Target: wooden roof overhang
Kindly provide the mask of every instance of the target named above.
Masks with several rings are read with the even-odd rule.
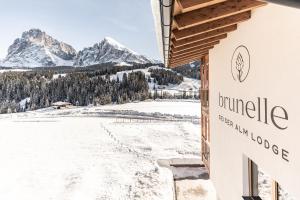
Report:
[[[171,35],[169,45],[168,63],[166,64],[170,67],[174,67],[188,63],[192,61],[200,60],[204,56],[208,54],[209,50],[220,43],[220,40],[225,39],[230,32],[237,30],[238,24],[251,18],[251,11],[256,8],[266,5],[266,2],[259,0],[174,0],[172,9],[172,14],[171,18],[172,22],[171,29]]]

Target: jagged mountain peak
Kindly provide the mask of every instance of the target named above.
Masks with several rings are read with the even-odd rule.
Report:
[[[57,40],[40,29],[33,28],[22,33],[21,37],[16,39],[12,45],[8,49],[8,53],[5,59],[0,62],[0,66],[9,67],[38,67],[61,66],[86,66],[105,63],[115,63],[123,65],[137,63],[143,64],[148,63],[155,63],[154,61],[133,51],[111,37],[105,37],[104,39],[90,47],[85,48],[77,53],[75,49],[72,46]]]
[[[111,37],[106,36],[100,43],[102,43],[110,45],[117,49],[122,50],[130,51],[131,53],[139,55],[138,54],[138,53],[128,48],[127,47]]]
[[[114,39],[110,37],[106,36],[102,41],[111,45],[115,46],[116,47],[125,48],[125,46]]]
[[[85,48],[81,51],[79,51],[75,60],[75,66],[85,66],[111,62],[112,63],[142,63],[140,64],[148,63],[152,63],[152,61],[146,57],[137,53],[126,47],[114,39],[110,37],[106,37],[100,42],[95,44],[91,47]]]
[[[37,38],[41,36],[45,35],[47,34],[39,29],[33,28],[29,30],[22,33],[22,38],[26,39],[29,38]]]
[[[39,29],[30,29],[30,30],[23,32],[21,38],[17,38],[14,42],[8,49],[8,53],[6,57],[3,61],[1,65],[11,67],[42,67],[66,65],[73,65],[73,60],[76,55],[76,50],[72,46],[65,43],[59,41],[48,35],[44,32]]]

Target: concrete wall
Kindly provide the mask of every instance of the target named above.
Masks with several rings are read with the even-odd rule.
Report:
[[[273,177],[286,190],[297,199],[300,199],[300,108],[300,10],[272,4],[266,6],[253,11],[251,20],[240,24],[237,31],[233,32],[210,52],[210,106],[211,128],[211,176],[217,191],[220,200],[240,200],[243,193],[243,173],[243,155],[247,156],[255,162],[267,173]],[[227,104],[227,108],[221,107],[219,93],[224,97],[243,99],[245,104],[249,101],[253,101],[248,106],[249,115],[230,111]],[[244,71],[242,76],[243,82],[238,81],[236,67],[236,57],[233,57],[234,52],[239,45],[244,45],[249,51],[249,57],[243,52]],[[251,132],[255,141],[258,135],[262,140],[266,139],[270,145],[276,145],[279,150],[284,149],[283,156],[279,152],[276,156],[271,147],[267,150],[264,145],[252,140]],[[261,115],[258,119],[258,96],[263,100],[267,97],[267,107],[268,122],[265,122],[264,101],[260,103]],[[248,136],[236,130],[236,125],[248,131]],[[274,106],[278,106],[273,111],[273,119],[277,127],[272,122],[271,110]],[[220,119],[220,115],[228,120],[229,125]],[[237,51],[245,51],[242,48]],[[250,67],[248,74],[248,62]]]

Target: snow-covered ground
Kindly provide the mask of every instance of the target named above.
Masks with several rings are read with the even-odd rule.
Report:
[[[134,110],[140,112],[153,113],[157,112],[166,114],[181,115],[186,115],[200,117],[200,108],[199,101],[193,100],[158,100],[154,101],[146,101],[135,103],[130,103],[118,105],[106,105],[101,107],[101,109],[108,110]]]
[[[9,72],[23,72],[30,71],[30,69],[23,69],[19,68],[21,69],[0,69],[0,73]]]
[[[52,79],[55,80],[53,79],[58,79],[60,77],[64,77],[68,74],[64,73],[59,73],[61,74],[54,74]]]
[[[176,186],[177,200],[217,200],[215,191],[211,181],[209,180],[199,179],[195,179],[197,180],[184,180],[176,181]]]
[[[0,115],[0,124],[2,130],[0,134],[0,156],[1,160],[0,181],[0,199],[11,200],[21,199],[26,200],[83,200],[173,200],[174,191],[171,172],[167,168],[158,167],[157,159],[180,158],[200,158],[200,124],[189,120],[200,115],[200,102],[186,101],[164,102],[145,102],[95,107],[89,107],[60,110],[46,109],[25,113]],[[140,119],[135,121],[130,119]]]

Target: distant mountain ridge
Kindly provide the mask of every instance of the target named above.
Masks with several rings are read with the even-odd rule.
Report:
[[[138,63],[143,64],[150,63],[154,62],[152,61],[146,57],[135,52],[127,48],[123,45],[113,39],[109,37],[105,37],[100,43],[95,43],[92,47],[84,48],[83,50],[79,51],[75,59],[74,66],[86,66],[104,63],[110,63],[108,62],[117,63],[124,63],[125,65],[129,63]]]
[[[127,48],[115,40],[109,37],[104,38],[101,42],[95,44],[91,47],[85,48],[78,52],[70,45],[55,39],[39,29],[31,29],[31,30],[24,32],[20,38],[16,39],[12,45],[8,49],[8,53],[4,60],[0,61],[0,66],[5,67],[31,67],[29,68],[40,67],[65,66],[71,66],[80,67],[105,63],[115,63],[123,65],[134,64],[141,64],[150,63],[157,64],[158,62],[137,53]]]

